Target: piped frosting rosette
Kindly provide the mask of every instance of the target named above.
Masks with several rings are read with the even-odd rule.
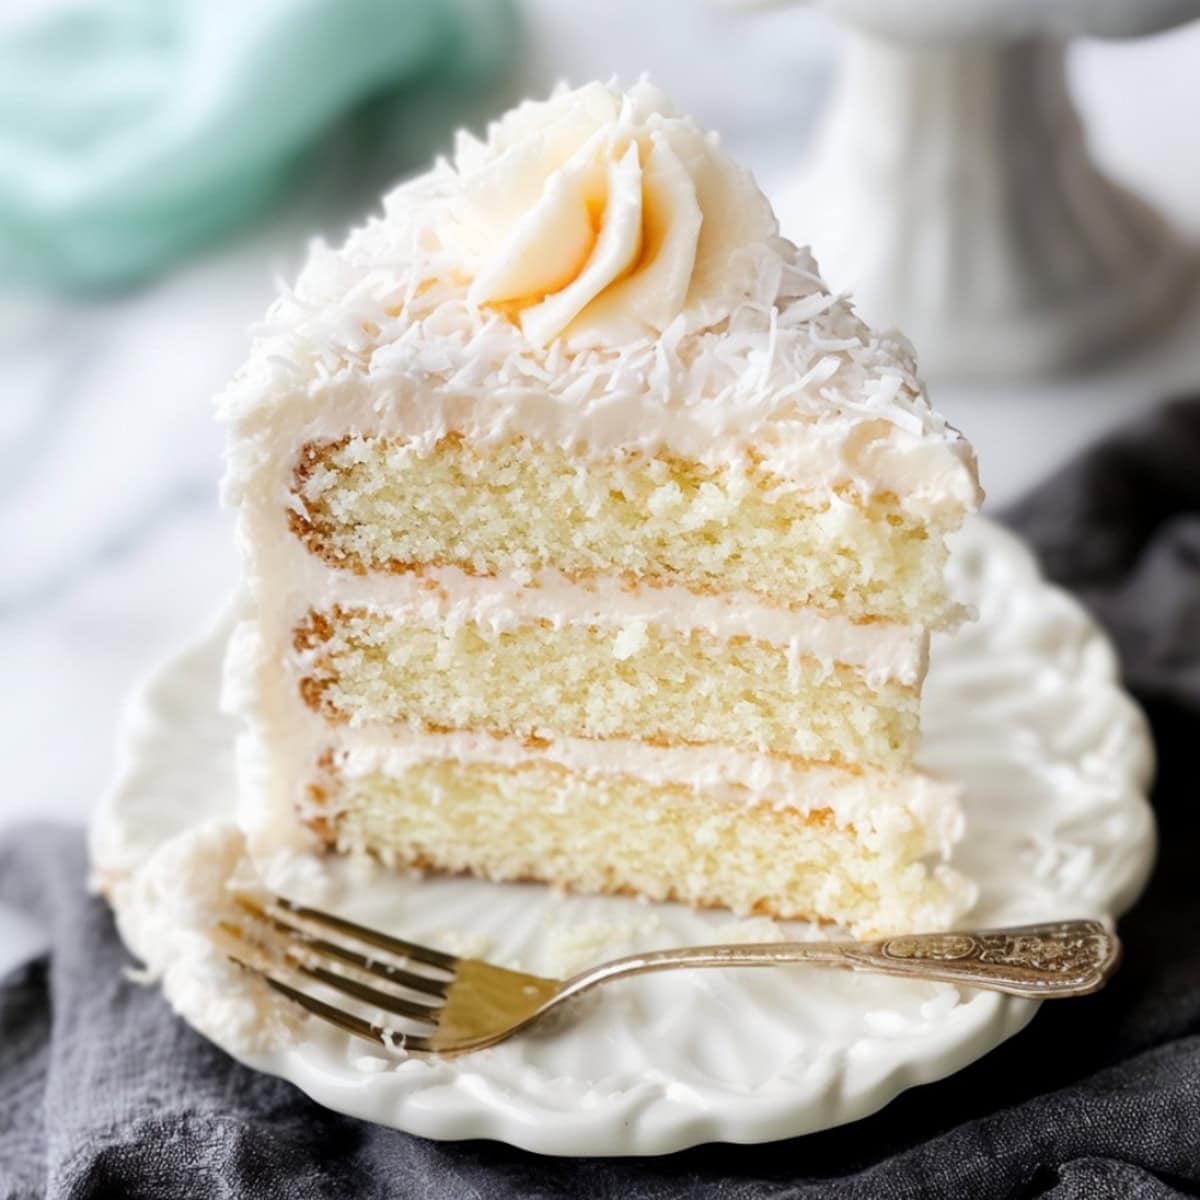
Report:
[[[597,82],[574,91],[559,90],[546,101],[524,103],[490,127],[484,140],[460,134],[454,162],[462,184],[444,239],[460,254],[471,279],[468,301],[507,314],[537,346],[561,336],[571,350],[615,346],[665,330],[682,313],[695,326],[727,316],[752,286],[753,250],[778,232],[775,218],[751,175],[724,155],[715,137],[701,131],[690,118],[677,116],[658,89],[643,81],[625,95]]]

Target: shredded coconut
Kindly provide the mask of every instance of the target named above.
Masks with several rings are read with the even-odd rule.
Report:
[[[975,497],[973,461],[965,441],[929,406],[915,372],[911,347],[899,335],[874,333],[856,314],[848,301],[825,288],[809,252],[778,236],[741,248],[728,270],[742,289],[721,311],[684,310],[658,337],[643,336],[616,347],[593,347],[572,352],[561,339],[539,348],[506,315],[468,303],[469,273],[441,235],[461,183],[453,168],[444,162],[385,198],[384,212],[353,233],[339,250],[317,242],[295,287],[282,292],[259,330],[249,362],[221,399],[224,414],[235,421],[291,401],[300,385],[312,396],[353,382],[418,381],[424,396],[464,397],[496,406],[496,420],[532,391],[573,408],[602,407],[632,395],[650,395],[667,410],[690,412],[718,435],[734,433],[785,444],[791,430],[871,417],[950,450],[965,478],[955,484],[968,506]],[[376,404],[389,403],[381,389]]]

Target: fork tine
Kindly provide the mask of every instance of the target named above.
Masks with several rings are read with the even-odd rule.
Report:
[[[425,1024],[436,1025],[438,1008],[418,1004],[390,994],[342,975],[317,967],[297,962],[297,969],[306,975],[333,989],[370,1005]]]
[[[283,930],[300,933],[304,940],[304,945],[316,952],[349,964],[372,975],[426,996],[440,1000],[444,999],[451,981],[411,973],[387,963],[381,963],[327,940],[304,935],[303,931],[298,931],[282,922],[277,924]]]
[[[280,907],[308,921],[346,934],[366,943],[417,963],[447,971],[454,971],[459,961],[457,957],[434,949],[402,940],[331,914],[299,904],[282,897],[275,897],[275,903]]]
[[[402,1048],[406,1051],[416,1053],[429,1052],[433,1049],[428,1038],[417,1036],[410,1036],[400,1031],[392,1030],[343,1011],[297,989],[257,967],[231,956],[232,961],[262,978],[272,989],[298,1004],[310,1013],[351,1034],[391,1049]]]
[[[270,925],[280,932],[294,936],[316,954],[336,959],[396,985],[405,987],[427,997],[444,999],[451,980],[413,973],[386,962],[380,962],[341,945],[316,936],[308,930],[282,920],[242,897],[238,903],[256,918]]]

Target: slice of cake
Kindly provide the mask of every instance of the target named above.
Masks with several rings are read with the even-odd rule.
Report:
[[[944,588],[945,538],[980,499],[971,449],[926,403],[906,344],[875,334],[821,282],[810,254],[779,237],[772,211],[750,175],[646,83],[625,94],[597,84],[515,108],[478,140],[462,135],[455,157],[389,195],[384,211],[335,251],[317,246],[294,291],[279,300],[223,406],[232,427],[227,493],[238,509],[246,581],[229,666],[229,701],[247,719],[241,762],[245,826],[255,854],[318,847],[371,852],[385,862],[839,923],[862,933],[945,927],[969,904],[970,886],[942,863],[962,827],[955,787],[914,770],[929,632],[958,619]]]

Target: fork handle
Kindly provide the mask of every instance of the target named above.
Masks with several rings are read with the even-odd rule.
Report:
[[[741,967],[807,964],[966,985],[1039,999],[1084,995],[1101,988],[1117,967],[1122,949],[1117,937],[1096,920],[1077,920],[980,931],[904,935],[869,942],[779,943],[691,947],[650,952],[616,959],[573,977],[562,990],[573,994],[614,978],[670,969],[717,967]]]

